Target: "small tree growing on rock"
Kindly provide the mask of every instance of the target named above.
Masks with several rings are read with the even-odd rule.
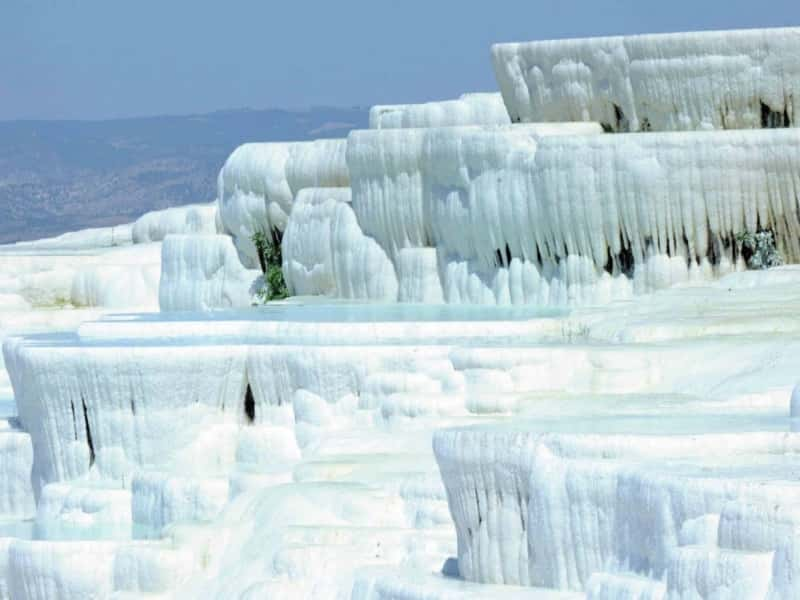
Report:
[[[755,233],[749,232],[742,232],[736,236],[741,248],[742,254],[749,269],[759,270],[782,265],[784,262],[782,257],[776,246],[773,232],[768,230],[763,230]]]
[[[269,237],[264,231],[255,232],[251,238],[256,248],[263,277],[263,285],[256,290],[256,297],[263,303],[287,298],[289,294],[282,272],[282,254],[281,249],[282,233],[278,230],[273,228]]]

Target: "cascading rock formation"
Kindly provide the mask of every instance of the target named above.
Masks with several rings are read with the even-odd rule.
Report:
[[[373,106],[369,127],[341,139],[248,143],[236,149],[220,169],[216,202],[150,212],[132,224],[0,247],[0,334],[4,340],[0,397],[0,597],[15,600],[169,598],[290,598],[372,600],[518,599],[569,600],[792,600],[800,591],[800,27],[496,44],[490,54],[501,93],[466,94],[452,101]],[[280,270],[291,298],[259,306],[266,280],[254,237],[280,240]]]

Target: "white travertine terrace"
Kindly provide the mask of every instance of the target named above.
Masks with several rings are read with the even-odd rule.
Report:
[[[655,434],[601,433],[602,422],[588,434],[527,433],[524,428],[444,431],[436,434],[434,443],[459,537],[459,569],[464,578],[477,581],[580,590],[586,587],[593,574],[607,570],[629,570],[653,577],[653,586],[666,577],[668,592],[684,597],[704,597],[718,586],[745,585],[741,597],[762,598],[771,589],[775,597],[788,598],[798,594],[800,567],[796,562],[793,536],[784,536],[784,529],[795,530],[800,516],[795,509],[798,491],[792,472],[792,458],[800,449],[800,433],[749,433],[669,434],[670,418],[662,418],[662,425]]]
[[[77,307],[101,307],[112,309],[136,308],[140,310],[156,310],[158,306],[158,291],[161,262],[161,245],[156,243],[146,243],[116,248],[112,248],[97,257],[93,264],[80,264],[84,261],[75,261],[79,265],[75,270],[68,299],[70,303]],[[47,286],[47,282],[43,280],[42,285]]]
[[[117,226],[93,228],[65,233],[55,237],[37,240],[19,242],[2,247],[4,251],[11,252],[48,250],[52,251],[96,249],[133,244],[133,223],[128,223]]]
[[[35,513],[35,506],[30,483],[30,475],[33,457],[33,451],[30,436],[18,427],[18,423],[14,420],[2,419],[0,423],[0,519],[28,519]]]
[[[172,234],[217,234],[217,204],[213,203],[180,206],[146,213],[137,219],[132,225],[132,238],[134,244],[163,241],[166,236]]]
[[[238,308],[250,306],[254,299],[254,288],[261,276],[260,269],[246,269],[241,263],[230,236],[209,234],[203,235],[188,235],[168,235],[164,241],[161,251],[161,277],[159,287],[159,305],[161,311],[190,310],[207,310],[217,308]]]
[[[269,232],[273,229],[284,231],[296,193],[307,187],[345,187],[349,185],[348,171],[345,162],[346,141],[333,139],[304,142],[245,144],[236,149],[228,159],[219,174],[217,199],[220,221],[224,232],[232,236],[245,266],[254,269],[258,264],[257,254],[250,237],[257,232]]]
[[[658,580],[631,575],[632,564],[590,572],[597,562],[588,562],[563,591],[487,587],[429,575],[456,552],[442,485],[434,475],[429,443],[432,430],[445,424],[496,421],[498,429],[485,434],[505,440],[504,421],[512,414],[523,437],[526,422],[557,432],[549,437],[545,500],[569,504],[551,473],[566,472],[568,481],[585,480],[594,503],[579,503],[573,524],[590,528],[597,515],[617,514],[618,528],[633,511],[610,501],[602,482],[646,480],[652,493],[691,500],[696,489],[707,496],[700,515],[657,521],[673,528],[653,529],[653,548],[670,549],[676,531],[691,543],[711,539],[714,509],[721,523],[734,523],[737,513],[720,505],[717,489],[755,503],[754,513],[725,535],[716,554],[687,547],[663,565],[687,579],[679,589],[720,589],[734,576],[767,564],[760,547],[786,538],[777,530],[757,546],[761,510],[783,476],[795,434],[776,432],[788,424],[788,397],[796,378],[798,315],[789,309],[800,297],[797,268],[728,276],[715,287],[680,289],[609,308],[543,315],[529,309],[393,305],[279,305],[262,311],[111,317],[81,326],[78,335],[7,341],[4,348],[20,411],[20,422],[33,440],[39,531],[113,537],[98,543],[113,558],[113,571],[97,569],[76,581],[52,552],[61,552],[60,541],[12,542],[9,551],[10,584],[29,599],[40,578],[79,591],[84,583],[116,592],[168,591],[178,597],[236,597],[252,587],[266,593],[305,597],[363,593],[366,598],[467,596],[567,598],[606,598],[640,589],[662,590]],[[461,459],[491,447],[464,439],[463,451],[442,454],[444,480],[459,531],[466,522],[453,498],[462,497],[467,519],[476,514],[463,487],[488,476]],[[708,437],[653,436],[639,426],[654,418],[662,427],[705,429],[717,415],[728,415]],[[710,465],[722,454],[739,472],[706,472],[707,485],[690,472],[700,455]],[[590,537],[559,538],[567,565],[594,543]],[[687,457],[686,471],[659,473],[657,457],[670,452]],[[529,496],[525,467],[539,455],[516,452],[521,461],[507,472]],[[595,550],[599,557],[633,555],[635,539]],[[490,554],[460,566],[463,577],[495,567]],[[508,528],[520,517],[516,495],[503,493]],[[511,536],[492,537],[488,528],[483,546],[509,553]],[[378,562],[389,570],[360,576],[353,568]],[[172,542],[127,540],[125,528]],[[579,434],[615,426],[635,433]],[[714,299],[716,319],[696,311]],[[494,447],[507,453],[523,447],[501,440]],[[402,562],[419,574],[412,578],[392,568]],[[562,588],[558,567],[544,580]],[[780,505],[795,492],[780,483]],[[747,470],[747,461],[757,461],[761,476]],[[638,505],[636,488],[631,488],[628,507]],[[547,528],[541,544],[563,530]],[[251,564],[253,543],[264,560]],[[683,322],[683,330],[664,327],[663,323]],[[485,483],[486,498],[501,491]],[[767,475],[777,483],[750,484]],[[546,505],[539,514],[560,516]],[[771,328],[763,313],[775,315]],[[490,503],[485,523],[494,518]]]
[[[492,47],[492,59],[497,80],[512,122],[580,121],[599,121],[614,131],[646,131],[732,129],[788,126],[797,124],[800,105],[800,28],[783,28],[625,36],[497,44]]]
[[[546,122],[510,124],[498,94],[479,94],[439,103],[374,107],[369,130],[352,132],[346,140],[247,144],[236,149],[220,171],[217,203],[151,212],[129,225],[0,247],[0,426],[0,600],[307,598],[315,600],[452,600],[464,598],[567,600],[792,600],[800,596],[800,383],[800,168],[800,137],[795,126],[798,79],[797,29],[502,44],[493,53],[505,101],[514,120]],[[293,299],[252,307],[263,279],[251,237],[260,232],[282,239],[282,272]],[[750,271],[740,234],[770,232],[785,266]]]
[[[437,262],[429,261],[428,276],[439,278],[446,302],[568,304],[618,299],[679,283],[717,277],[740,268],[736,233],[761,228],[774,229],[777,242],[786,259],[793,262],[800,256],[800,216],[796,199],[800,191],[800,137],[797,129],[753,131],[685,132],[639,135],[576,135],[592,130],[592,124],[553,127],[537,125],[500,128],[450,128],[419,130],[355,131],[350,136],[348,146],[354,209],[364,233],[376,239],[398,266],[402,249],[435,248]]]
[[[421,128],[473,125],[500,125],[509,124],[510,120],[502,96],[498,93],[473,93],[463,95],[455,100],[415,104],[383,105],[374,106],[370,109],[369,124],[370,129]]]
[[[481,531],[480,546],[459,556],[461,575],[470,580],[539,585],[529,592],[545,598],[607,598],[637,590],[698,590],[701,598],[735,581],[746,591],[767,583],[789,599],[793,570],[753,579],[788,539],[782,532],[793,512],[765,513],[766,506],[790,507],[795,492],[790,479],[797,434],[791,433],[788,406],[799,354],[797,314],[789,309],[800,297],[796,267],[761,273],[758,288],[749,273],[728,276],[716,287],[680,289],[607,308],[536,316],[530,309],[388,305],[279,305],[259,313],[237,312],[111,317],[81,326],[78,335],[8,341],[4,349],[19,402],[21,423],[32,437],[40,507],[36,525],[43,531],[114,532],[114,575],[95,583],[113,590],[134,589],[160,571],[153,563],[162,547],[150,541],[137,551],[122,535],[126,527],[174,540],[170,551],[185,553],[180,570],[157,580],[178,597],[191,597],[203,588],[209,597],[236,597],[252,586],[264,592],[302,596],[370,593],[363,598],[419,597],[522,596],[524,590],[425,578],[456,552],[441,485],[431,473],[430,432],[444,424],[484,422],[483,430],[437,434],[435,447],[460,537],[466,527]],[[50,542],[15,546],[10,565],[51,563]],[[527,544],[528,534],[545,564],[506,559]],[[352,568],[376,561],[388,570],[361,576]],[[257,544],[265,562],[255,568],[246,547]],[[194,533],[167,534],[184,522],[195,522]],[[538,570],[541,579],[523,579],[514,569]],[[535,516],[521,515],[529,498],[537,498]],[[403,561],[417,571],[415,578],[393,569]],[[116,481],[118,492],[85,484]],[[711,314],[697,314],[712,299],[719,303]],[[661,323],[683,322],[683,330],[670,330]],[[775,315],[771,329],[762,313]],[[507,574],[484,580],[480,573]],[[310,567],[321,559],[330,569]],[[657,568],[668,574],[663,586]]]
[[[53,248],[28,245],[24,247],[8,246],[0,250],[0,296],[4,297],[3,308],[10,308],[13,302],[19,309],[48,309],[59,307],[124,309],[129,308],[152,309],[157,307],[158,286],[160,266],[160,243],[88,248]]]
[[[293,295],[320,295],[340,298],[397,301],[398,286],[395,268],[383,249],[372,239],[363,234],[350,205],[351,193],[349,188],[306,188],[299,193],[282,240],[283,270],[288,288]]]

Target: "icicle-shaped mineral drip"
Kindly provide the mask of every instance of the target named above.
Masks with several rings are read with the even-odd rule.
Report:
[[[611,131],[665,131],[786,127],[795,125],[800,106],[800,65],[796,59],[800,49],[800,28],[784,28],[607,37],[507,44],[498,44],[492,47],[492,59],[497,80],[513,122],[573,121],[598,121]]]

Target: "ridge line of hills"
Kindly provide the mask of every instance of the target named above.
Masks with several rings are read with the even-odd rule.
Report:
[[[72,230],[130,222],[145,212],[182,204],[211,201],[215,196],[217,174],[228,155],[240,144],[252,141],[305,140],[345,136],[350,129],[367,127],[368,108],[313,107],[306,110],[266,109],[236,109],[181,116],[136,117],[95,121],[0,121],[0,244],[53,236]]]

